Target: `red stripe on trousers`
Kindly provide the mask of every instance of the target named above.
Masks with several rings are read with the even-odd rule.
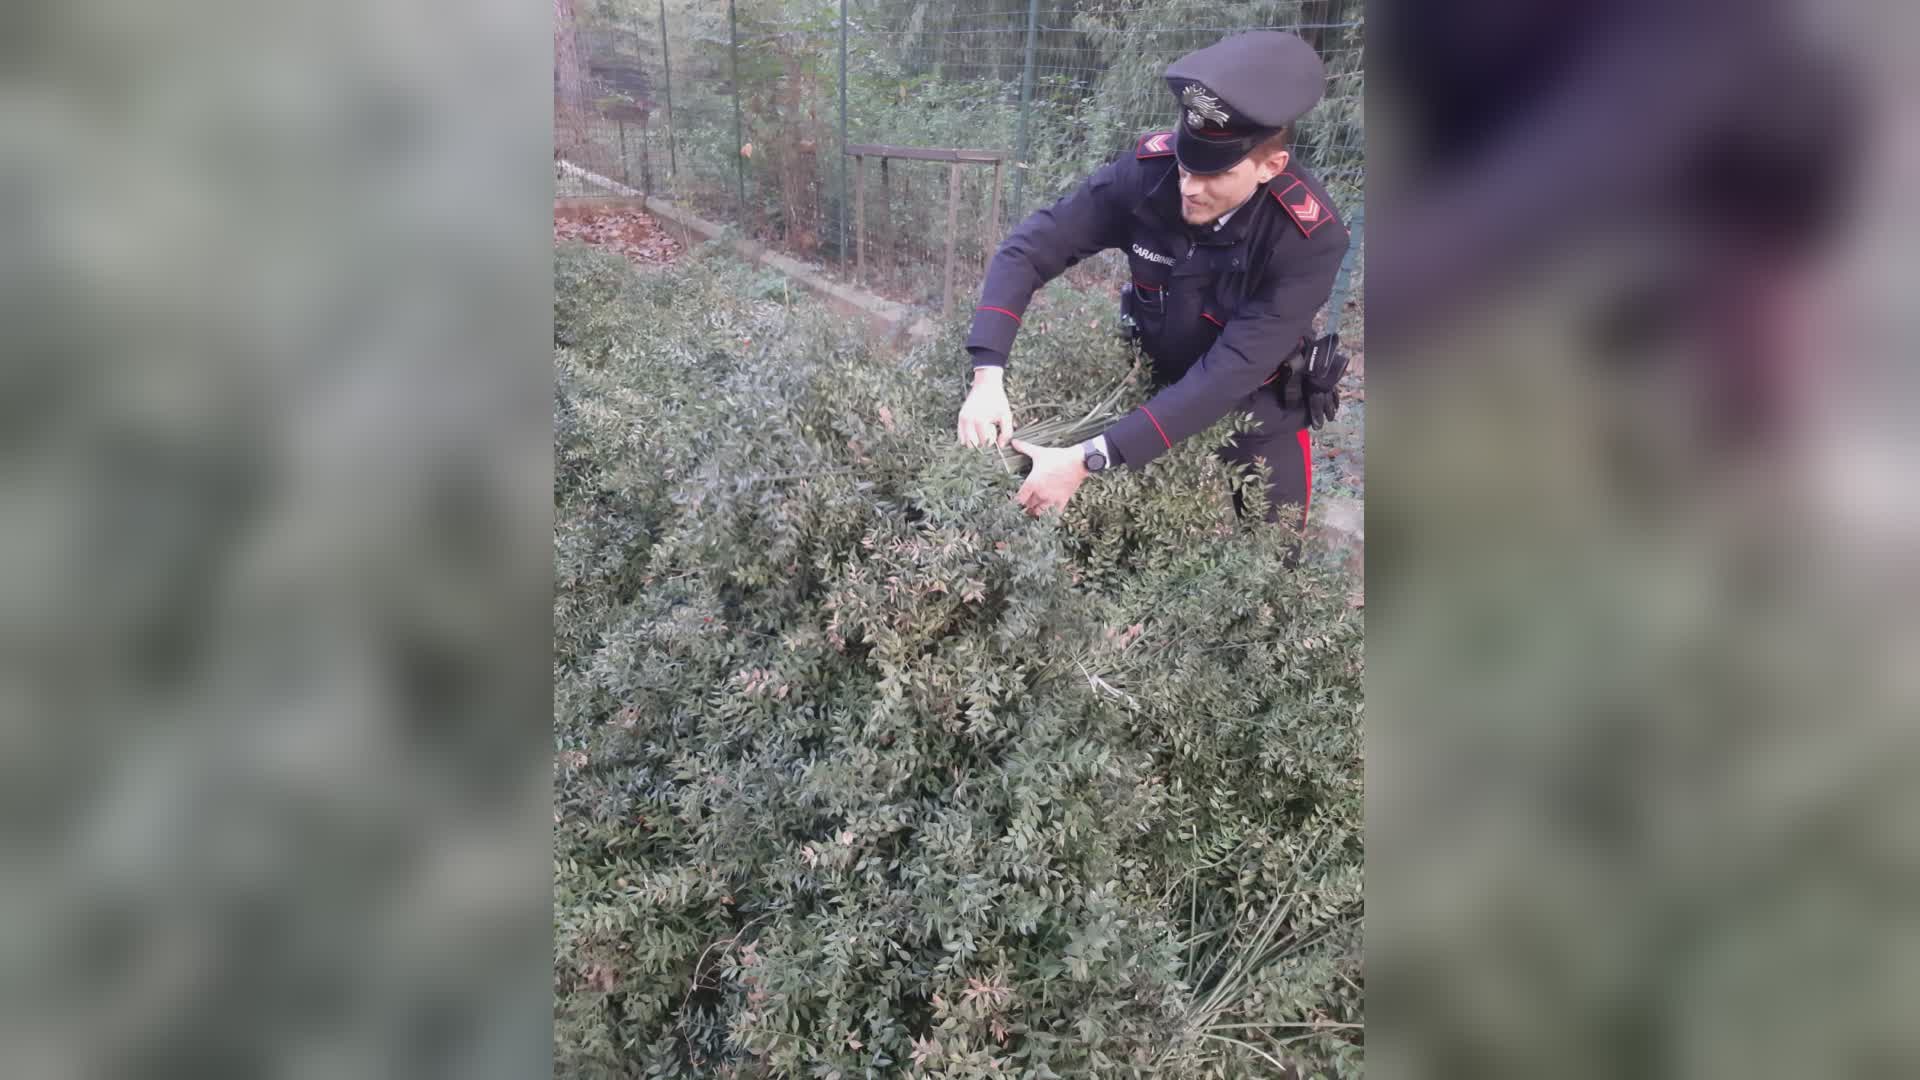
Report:
[[[1298,443],[1302,455],[1305,478],[1305,496],[1303,502],[1303,516],[1310,512],[1313,468],[1312,461],[1312,442],[1309,429],[1303,428],[1297,432]]]

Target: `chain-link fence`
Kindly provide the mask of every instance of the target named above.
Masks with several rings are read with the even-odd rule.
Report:
[[[734,0],[726,5],[678,0],[578,0],[579,51],[586,89],[572,128],[556,127],[561,194],[606,194],[612,181],[679,204],[897,299],[939,307],[951,291],[963,300],[1008,229],[1033,210],[1060,196],[1143,132],[1172,126],[1178,113],[1161,77],[1168,61],[1237,30],[1290,29],[1316,45],[1328,65],[1328,98],[1296,127],[1295,156],[1322,177],[1351,224],[1362,218],[1364,22],[1358,0],[978,0],[939,4],[918,0]],[[987,151],[999,164],[882,156],[875,148]],[[1114,271],[1110,261],[1090,261],[1082,279]]]

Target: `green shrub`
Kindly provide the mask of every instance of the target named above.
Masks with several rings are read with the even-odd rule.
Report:
[[[1275,1076],[1266,1054],[1339,1076],[1358,1071],[1359,1018],[1361,624],[1332,570],[1280,570],[1289,536],[1235,519],[1225,470],[1196,438],[1145,473],[1090,481],[1063,519],[1026,519],[999,455],[953,445],[965,363],[954,328],[903,357],[870,347],[812,302],[757,298],[753,273],[707,251],[644,281],[605,258],[560,251],[556,331],[557,603],[556,1071],[567,1076]],[[1128,368],[1097,299],[1058,295],[1035,309],[1012,376],[1017,401],[1088,402]]]

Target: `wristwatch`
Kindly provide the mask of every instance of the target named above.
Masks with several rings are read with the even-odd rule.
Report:
[[[1106,469],[1109,463],[1106,437],[1102,435],[1081,444],[1084,464],[1089,473],[1097,473]]]

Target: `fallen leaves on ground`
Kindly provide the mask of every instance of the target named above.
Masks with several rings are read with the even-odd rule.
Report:
[[[618,253],[636,262],[648,264],[666,264],[683,252],[684,245],[660,227],[654,218],[639,209],[611,208],[603,209],[586,208],[582,209],[556,209],[554,221],[554,241],[571,240]]]

